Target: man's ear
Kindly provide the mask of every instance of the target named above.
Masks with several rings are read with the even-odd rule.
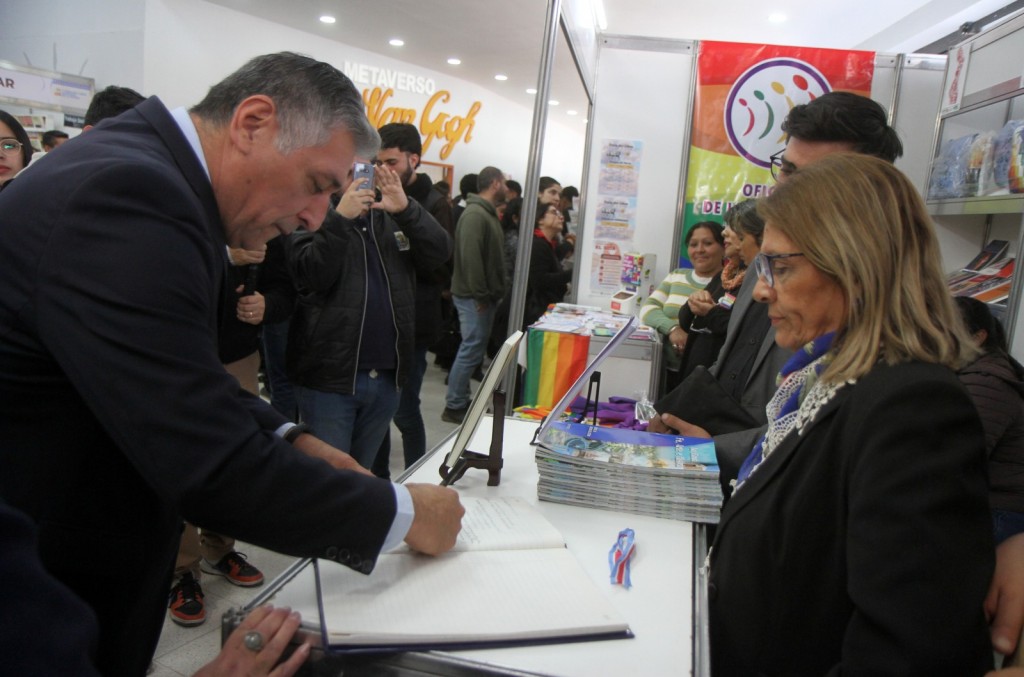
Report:
[[[275,138],[278,127],[276,107],[272,99],[264,95],[254,95],[245,99],[236,107],[229,124],[230,137],[234,145],[245,154],[249,154],[255,145],[262,141],[271,140]]]
[[[410,153],[409,160],[414,170],[419,168],[421,160],[419,154]]]

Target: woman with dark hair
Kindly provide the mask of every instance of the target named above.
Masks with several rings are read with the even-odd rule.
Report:
[[[548,176],[543,176],[539,178],[538,199],[539,203],[557,207],[561,210],[561,201],[562,187],[556,179]],[[555,253],[558,260],[562,261],[570,257],[574,252],[576,236],[569,232],[564,220],[564,211],[563,214],[562,229],[559,233],[555,246]]]
[[[691,226],[685,237],[688,256],[693,268],[680,268],[672,271],[645,302],[640,311],[640,321],[657,331],[664,339],[662,366],[668,374],[663,375],[660,393],[650,393],[652,399],[672,388],[666,384],[679,382],[678,372],[687,340],[688,324],[685,328],[679,324],[679,313],[693,293],[702,289],[722,270],[725,253],[725,244],[722,225],[712,221],[702,221]]]
[[[15,117],[0,109],[0,188],[9,181],[14,178],[17,173],[28,166],[34,151],[27,133]]]
[[[959,377],[977,407],[985,433],[985,445],[988,456],[989,500],[997,545],[1013,535],[1024,532],[1024,367],[1008,354],[1004,333],[1001,325],[991,313],[987,304],[969,297],[956,297],[956,302],[968,330],[983,353],[977,360],[960,370]]]
[[[541,317],[549,305],[563,300],[572,275],[571,271],[563,270],[555,253],[555,248],[562,228],[563,216],[557,204],[548,204],[538,201],[533,238],[523,320],[524,329]]]
[[[539,178],[538,200],[547,205],[559,206],[561,198],[562,187],[558,181],[551,177],[543,176]]]
[[[685,329],[688,335],[678,372],[669,372],[667,388],[673,388],[684,379],[698,366],[710,367],[714,362],[725,340],[732,308],[739,288],[745,278],[747,267],[752,260],[741,256],[741,221],[745,220],[758,223],[763,230],[763,222],[756,214],[756,200],[747,200],[731,207],[724,216],[725,226],[723,231],[725,264],[722,269],[704,289],[693,292],[679,312],[678,325]],[[756,238],[750,237],[749,241],[754,242]]]

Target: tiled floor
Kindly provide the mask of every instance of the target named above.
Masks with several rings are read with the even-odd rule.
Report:
[[[256,596],[262,588],[242,588],[231,585],[224,578],[204,575],[202,583],[206,604],[207,621],[202,625],[190,628],[181,627],[166,619],[154,659],[152,677],[170,677],[189,676],[217,655],[220,645],[220,621],[222,614],[230,608],[241,606]],[[421,393],[422,409],[427,431],[428,449],[433,447],[456,427],[452,424],[441,421],[440,416],[444,406],[446,372],[431,363],[428,367]],[[293,562],[294,558],[247,544],[238,543],[237,548],[248,556],[251,562],[262,570],[269,582]],[[392,426],[392,448],[391,467],[392,477],[398,477],[404,469],[400,433]],[[474,388],[479,384],[473,380]]]

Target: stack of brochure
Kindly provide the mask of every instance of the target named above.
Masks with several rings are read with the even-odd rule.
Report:
[[[711,440],[603,427],[555,420],[542,431],[536,453],[539,475],[538,498],[547,501],[696,522],[717,523],[722,502],[718,468]]]

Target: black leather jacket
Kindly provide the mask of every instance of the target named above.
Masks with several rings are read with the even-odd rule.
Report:
[[[331,210],[320,229],[314,232],[298,232],[292,236],[289,264],[300,297],[290,328],[286,367],[289,378],[294,384],[327,392],[354,394],[361,344],[375,339],[372,333],[361,333],[367,301],[367,250],[354,222]],[[451,238],[430,214],[411,198],[406,209],[396,215],[373,209],[369,214],[371,236],[375,238],[386,275],[397,333],[397,359],[396,382],[399,387],[405,384],[408,362],[413,350],[415,319],[415,273],[433,271],[449,258],[452,246]]]

